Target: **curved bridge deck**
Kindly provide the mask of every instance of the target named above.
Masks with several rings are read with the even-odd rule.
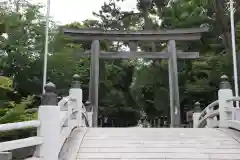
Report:
[[[139,160],[137,159],[145,160],[156,159],[193,160],[233,160],[240,159],[240,143],[230,134],[229,130],[226,132],[218,129],[206,128],[135,128],[88,128],[84,136],[82,135],[78,138],[83,137],[77,155],[77,160],[101,160],[105,159],[112,160],[123,159],[128,160]]]

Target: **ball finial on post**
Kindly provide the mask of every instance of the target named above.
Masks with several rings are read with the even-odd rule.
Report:
[[[46,84],[44,88],[46,93],[49,92],[56,92],[56,85],[54,83],[50,82]]]
[[[201,112],[200,102],[196,102],[194,106],[194,111],[197,112]]]
[[[228,76],[226,75],[222,75],[221,78],[221,80],[223,80],[227,81],[228,80]]]
[[[218,88],[223,89],[231,89],[231,86],[228,80],[228,76],[224,75],[222,76],[221,77],[220,87]]]
[[[73,77],[72,86],[72,88],[80,88],[81,84],[80,83],[80,76],[77,74],[76,73]]]
[[[57,101],[56,86],[54,83],[50,82],[46,84],[44,88],[45,90],[45,92],[42,97],[42,105],[52,105],[56,106],[58,102]]]

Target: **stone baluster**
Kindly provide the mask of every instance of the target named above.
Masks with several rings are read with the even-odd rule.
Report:
[[[200,116],[202,111],[200,105],[200,103],[198,102],[196,102],[194,107],[193,120],[193,128],[197,128],[199,121]]]
[[[82,91],[80,83],[80,76],[77,74],[76,73],[73,77],[73,79],[70,91],[69,92],[69,96],[75,100],[75,105],[73,105],[72,111],[76,111],[75,115],[77,119],[78,127],[80,127],[84,126],[84,123],[82,119],[83,106],[82,101]]]
[[[228,127],[228,120],[231,120],[233,115],[232,113],[233,109],[233,102],[228,102],[227,100],[233,97],[233,94],[230,83],[228,81],[228,77],[225,75],[224,74],[221,78],[221,80],[220,87],[218,92],[219,108],[220,121],[219,122],[219,127],[224,128]]]
[[[92,127],[93,119],[93,108],[90,102],[88,100],[86,103],[85,101],[85,106],[87,111],[87,115],[88,119],[89,127]]]
[[[45,92],[43,96],[42,97],[42,104],[39,108],[38,114],[38,118],[41,123],[40,127],[39,127],[37,132],[38,136],[43,138],[43,144],[39,146],[38,146],[36,154],[39,158],[46,160],[58,160],[58,156],[60,148],[59,142],[60,140],[60,133],[61,129],[60,122],[60,108],[57,103],[57,99],[56,88],[55,84],[54,84],[50,82],[46,84],[45,88]]]

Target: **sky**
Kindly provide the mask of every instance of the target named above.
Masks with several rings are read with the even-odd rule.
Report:
[[[56,23],[65,24],[77,21],[82,21],[86,19],[96,19],[92,14],[93,10],[94,11],[96,12],[100,10],[101,6],[104,2],[109,0],[50,0],[51,2],[51,9],[50,14],[54,19],[54,20],[58,22]],[[136,1],[138,0],[125,0],[125,1],[118,5],[124,10],[132,10],[136,8]],[[38,2],[42,3],[46,5],[47,1],[48,0],[29,0],[34,3],[38,3]],[[45,10],[42,11],[45,13]]]

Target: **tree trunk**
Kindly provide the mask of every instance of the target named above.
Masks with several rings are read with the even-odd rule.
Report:
[[[223,43],[226,49],[227,53],[231,53],[231,39],[229,18],[227,16],[226,18],[225,11],[225,2],[223,1],[215,0],[214,7],[216,14],[216,21],[218,25],[219,28],[220,26],[220,31],[221,31],[220,35],[222,35],[223,39]]]

